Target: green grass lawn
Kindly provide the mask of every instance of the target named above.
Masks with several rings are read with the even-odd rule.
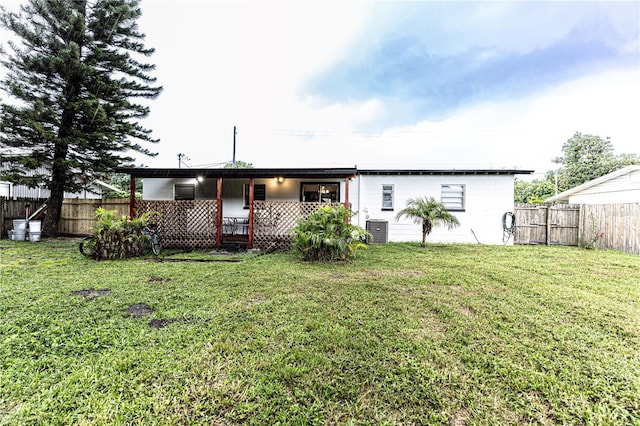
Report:
[[[562,247],[447,245],[394,244],[374,246],[359,253],[356,262],[341,264],[304,264],[287,253],[236,256],[237,262],[206,254],[174,255],[186,261],[156,262],[149,259],[98,262],[82,258],[71,240],[46,240],[36,243],[0,241],[0,424],[373,424],[640,424],[640,257],[614,252]],[[145,316],[134,316],[128,309],[144,303],[155,311]],[[76,294],[81,290],[110,290],[102,293]]]

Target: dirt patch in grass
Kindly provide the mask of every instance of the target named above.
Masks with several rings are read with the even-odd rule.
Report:
[[[171,278],[168,278],[156,276],[153,275],[149,277],[149,281],[150,283],[163,284],[167,283],[171,281]]]
[[[141,303],[142,304],[133,304],[128,307],[127,312],[129,314],[135,317],[140,317],[148,315],[154,312],[155,310],[149,306]]]
[[[160,319],[154,319],[148,322],[149,327],[158,329],[166,327],[170,324],[178,322],[183,323],[193,323],[199,321],[198,319],[190,318],[164,318]]]
[[[148,325],[149,327],[158,329],[163,328],[174,322],[178,322],[178,319],[172,318],[165,318],[161,319],[154,319],[150,321],[149,321]]]
[[[237,258],[213,258],[209,259],[195,258],[168,258],[158,258],[150,259],[151,261],[160,262],[191,262],[195,263],[214,262],[229,262],[234,263],[239,262],[243,262],[243,259]]]
[[[463,426],[469,424],[471,417],[469,410],[466,409],[462,409],[456,412],[455,412],[451,420],[451,425],[454,426]]]
[[[111,290],[107,289],[86,289],[82,290],[72,291],[70,294],[73,296],[82,296],[86,299],[91,299],[103,296],[107,296],[111,294]]]

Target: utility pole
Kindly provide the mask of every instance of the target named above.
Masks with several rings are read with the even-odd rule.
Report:
[[[236,137],[237,133],[236,126],[234,126],[233,129],[233,149],[232,164],[232,168],[235,168],[236,166]]]
[[[183,159],[187,161],[189,161],[189,158],[184,153],[180,153],[177,155],[178,159],[178,168],[181,168],[182,162],[183,164]]]

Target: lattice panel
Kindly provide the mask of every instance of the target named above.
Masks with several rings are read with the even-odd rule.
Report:
[[[253,235],[254,247],[263,250],[271,249],[282,250],[286,250],[290,249],[292,240],[292,234],[291,229],[297,225],[298,220],[305,217],[317,209],[329,204],[325,203],[318,203],[290,201],[254,201],[254,214]]]
[[[203,248],[214,248],[216,244],[216,222],[218,206],[216,200],[186,200],[166,201],[136,200],[136,210],[138,214],[150,211],[158,212],[160,216],[158,222],[158,231],[163,243],[163,247],[188,249]]]

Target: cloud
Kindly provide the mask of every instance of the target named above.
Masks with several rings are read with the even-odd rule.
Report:
[[[414,123],[424,119],[443,119],[461,108],[478,102],[517,99],[580,77],[610,69],[637,67],[640,56],[638,49],[638,3],[617,3],[613,5],[594,3],[502,3],[427,3],[411,4],[392,9],[385,5],[377,12],[367,28],[375,27],[370,34],[367,30],[351,48],[353,55],[346,56],[332,68],[309,79],[306,90],[326,103],[356,102],[374,98],[381,100],[385,107],[384,120],[376,121],[379,127]],[[636,26],[632,21],[628,16],[636,16]]]

